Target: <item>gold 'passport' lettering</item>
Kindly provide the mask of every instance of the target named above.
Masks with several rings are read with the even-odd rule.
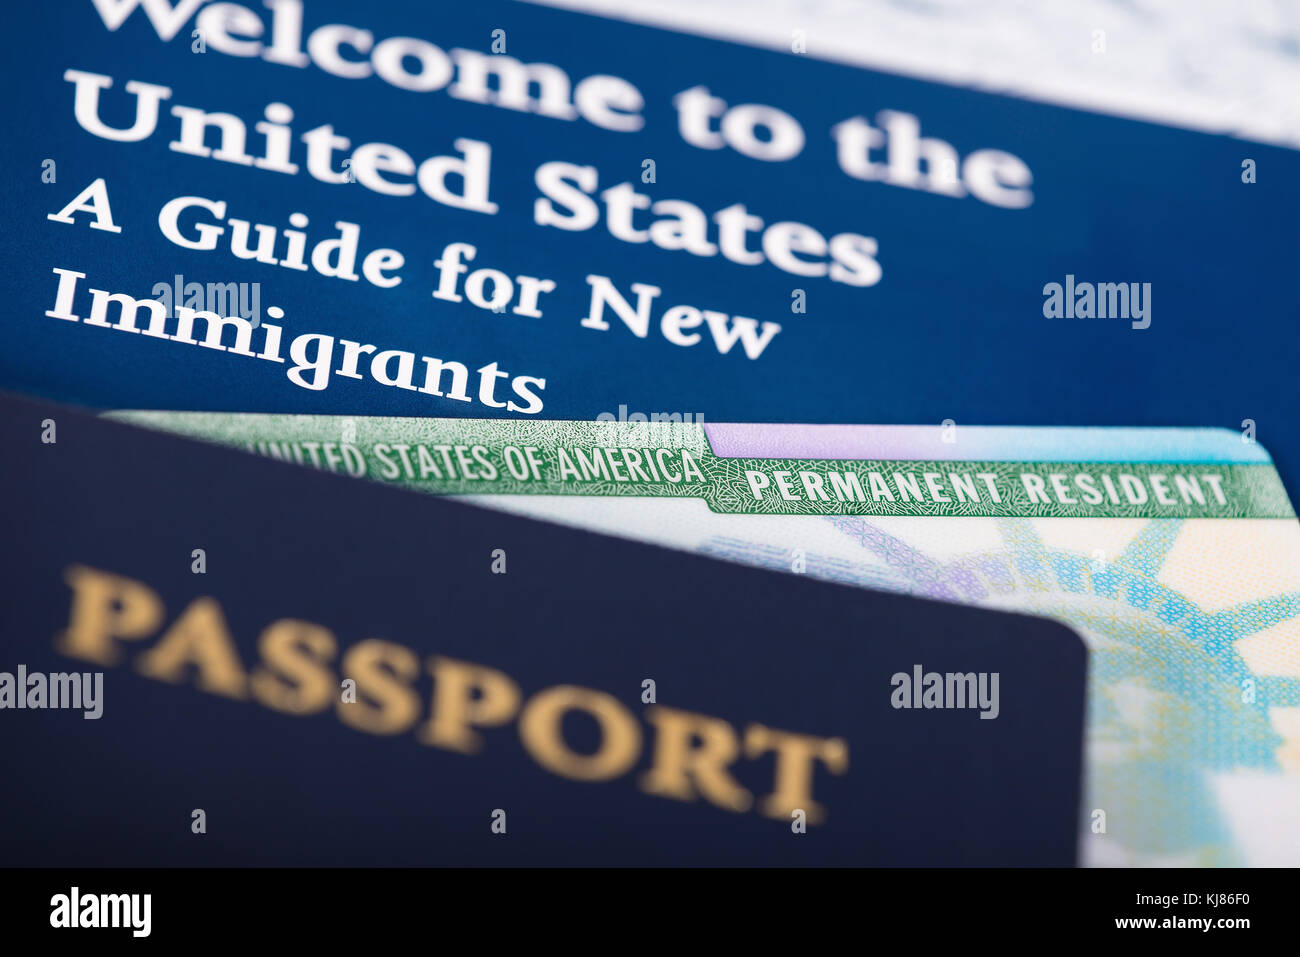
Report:
[[[427,702],[417,688],[422,662],[414,649],[371,637],[343,649],[338,673],[332,668],[341,646],[330,629],[304,620],[282,619],[267,625],[258,638],[259,663],[246,669],[219,602],[211,596],[196,596],[167,628],[163,599],[144,582],[77,564],[63,575],[73,594],[68,627],[54,638],[56,651],[107,667],[123,663],[128,646],[156,635],[158,639],[135,655],[131,665],[142,676],[238,700],[251,700],[279,713],[306,716],[333,710],[342,723],[365,734],[390,735],[412,732],[420,744],[473,756],[489,749],[489,730],[514,723],[524,749],[541,768],[565,779],[587,782],[609,781],[631,773],[645,754],[651,763],[636,779],[642,793],[682,801],[704,800],[723,809],[785,819],[800,808],[812,824],[825,820],[826,808],[812,798],[818,765],[835,775],[847,774],[849,757],[847,741],[776,730],[752,722],[741,732],[726,719],[655,704],[646,708],[643,718],[608,692],[566,683],[544,688],[527,697],[515,679],[493,667],[436,655],[423,662],[433,683]],[[731,772],[737,762],[765,760],[773,755],[772,792],[757,799]],[[599,745],[592,754],[574,750],[563,736],[563,720],[571,713],[583,713],[599,730]],[[354,683],[354,695],[340,695],[339,688],[347,681]]]

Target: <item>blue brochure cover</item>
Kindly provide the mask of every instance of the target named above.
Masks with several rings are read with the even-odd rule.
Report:
[[[0,473],[6,527],[0,607],[0,755],[12,776],[0,799],[0,859],[18,865],[817,864],[872,865],[1071,865],[1078,840],[1086,649],[1065,625],[1042,619],[869,591],[744,567],[329,475],[91,417],[67,408],[7,396],[0,400],[0,440],[12,465]]]
[[[1292,279],[1300,157],[1292,150],[1038,103],[575,13],[493,0],[457,4],[95,0],[24,5],[9,12],[5,158],[11,186],[3,214],[7,281],[0,386],[100,407],[590,419],[602,414],[695,414],[712,421],[1227,426],[1259,435],[1292,485],[1300,454],[1288,410],[1300,348]]]

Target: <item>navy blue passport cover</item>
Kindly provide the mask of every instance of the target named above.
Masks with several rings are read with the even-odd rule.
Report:
[[[0,863],[16,865],[636,865],[641,864],[1072,865],[1077,848],[1086,649],[1061,623],[878,593],[762,571],[340,478],[98,419],[74,410],[6,396],[0,403],[4,556],[0,605],[0,672],[103,672],[102,717],[87,721],[79,710],[0,709],[0,752],[8,777],[0,799]],[[999,716],[982,720],[977,709],[893,708],[891,675],[923,671],[999,674]],[[378,639],[381,663],[360,663],[359,643]],[[351,675],[361,700],[344,704],[342,682]],[[685,748],[710,751],[698,775]],[[798,794],[806,828],[780,796]],[[79,655],[57,651],[70,630]],[[495,550],[504,550],[505,574],[493,573]],[[365,718],[391,733],[358,730]],[[41,442],[53,419],[56,442]],[[201,547],[206,572],[193,571]]]

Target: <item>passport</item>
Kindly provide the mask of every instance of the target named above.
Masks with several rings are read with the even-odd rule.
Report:
[[[17,865],[630,865],[634,864],[1071,865],[1077,853],[1086,652],[1077,634],[1058,622],[783,575],[272,461],[28,399],[0,399],[0,438],[13,466],[0,473],[6,540],[0,606],[0,751],[19,782],[0,797],[0,856]]]
[[[7,287],[0,386],[94,407],[588,420],[620,410],[702,415],[709,421],[1212,426],[1255,429],[1292,485],[1299,458],[1289,383],[1300,360],[1289,274],[1300,162],[1295,150],[832,63],[813,54],[835,40],[805,29],[808,53],[762,49],[556,9],[493,0],[455,5],[99,0],[77,4],[28,4],[14,11],[5,68],[19,94],[0,105],[15,186],[5,211]]]
[[[1292,811],[1300,792],[1300,526],[1266,447],[1230,430],[789,425],[638,421],[567,422],[196,413],[121,412],[114,417],[218,442],[276,459],[492,507],[764,568],[863,587],[1053,617],[1077,630],[1090,646],[1088,746],[1081,860],[1092,865],[1285,865],[1300,862],[1300,835]]]

